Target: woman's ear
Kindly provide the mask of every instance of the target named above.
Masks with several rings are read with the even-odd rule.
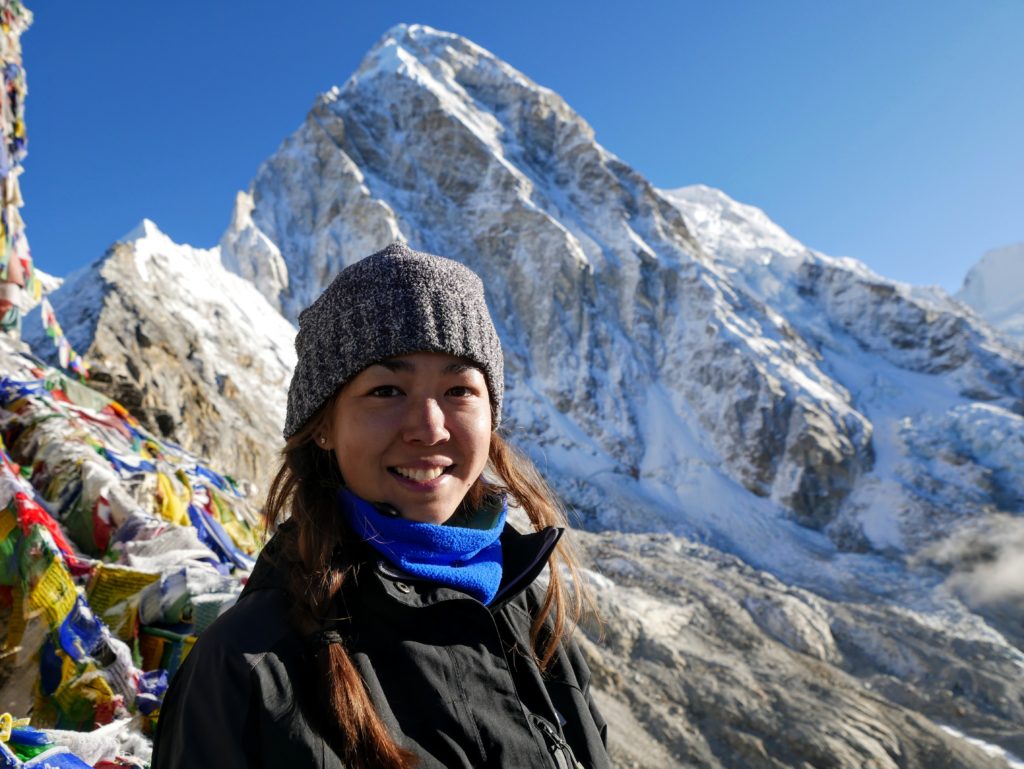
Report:
[[[331,420],[325,416],[317,427],[313,434],[313,438],[314,442],[317,447],[326,451],[334,450],[334,442],[331,427]]]
[[[319,415],[312,433],[312,441],[317,447],[326,451],[334,451],[335,445],[334,432],[333,428],[335,411],[338,406],[338,393],[334,394],[324,406]]]

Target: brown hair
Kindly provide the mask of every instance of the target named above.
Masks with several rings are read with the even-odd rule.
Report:
[[[292,527],[280,551],[290,570],[289,588],[293,601],[295,626],[306,636],[322,629],[349,576],[359,567],[362,550],[359,541],[337,514],[336,492],[343,483],[333,454],[315,446],[314,436],[333,407],[336,395],[285,443],[281,465],[269,489],[265,510],[268,532],[290,515]],[[415,756],[398,745],[378,715],[364,684],[343,643],[330,643],[317,651],[318,680],[331,682],[319,695],[327,715],[326,735],[345,764],[356,769],[405,769],[416,764]],[[462,504],[476,508],[487,493],[505,494],[526,513],[536,531],[552,525],[565,525],[565,517],[550,490],[532,463],[509,445],[496,432],[491,434],[487,475],[494,480],[477,479]],[[531,626],[532,655],[542,670],[549,666],[563,638],[570,634],[578,621],[583,599],[575,559],[564,536],[549,559],[549,580],[546,594]],[[566,567],[571,577],[567,586],[560,567]]]

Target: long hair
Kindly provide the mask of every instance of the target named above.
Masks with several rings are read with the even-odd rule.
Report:
[[[281,465],[270,486],[264,512],[269,532],[290,515],[291,527],[280,552],[289,567],[289,589],[293,603],[293,624],[306,636],[322,629],[345,584],[359,566],[362,550],[358,537],[346,526],[338,512],[337,491],[343,482],[333,454],[317,447],[313,438],[336,401],[334,396],[284,445]],[[326,719],[327,736],[346,765],[358,769],[408,769],[417,763],[414,755],[397,744],[375,709],[366,688],[343,643],[330,643],[317,650],[318,680],[327,682],[318,694]],[[486,475],[494,480],[477,479],[462,504],[476,508],[488,493],[504,493],[526,513],[535,530],[565,524],[565,516],[546,483],[531,462],[492,431]],[[546,594],[530,627],[531,653],[542,670],[551,665],[561,642],[579,621],[583,598],[576,560],[564,536],[549,558],[549,579]],[[568,585],[562,567],[570,574]]]

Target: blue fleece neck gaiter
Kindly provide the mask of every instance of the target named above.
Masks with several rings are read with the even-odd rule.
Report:
[[[502,549],[499,540],[507,515],[507,503],[503,499],[501,511],[493,525],[485,529],[423,523],[383,514],[374,505],[342,488],[339,492],[340,505],[354,531],[390,563],[412,576],[448,586],[469,594],[487,605],[497,593],[502,575]]]

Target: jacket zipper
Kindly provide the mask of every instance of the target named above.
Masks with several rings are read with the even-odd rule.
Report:
[[[585,769],[582,764],[577,761],[570,747],[549,722],[533,713],[533,720],[542,733],[555,762],[559,769]]]

